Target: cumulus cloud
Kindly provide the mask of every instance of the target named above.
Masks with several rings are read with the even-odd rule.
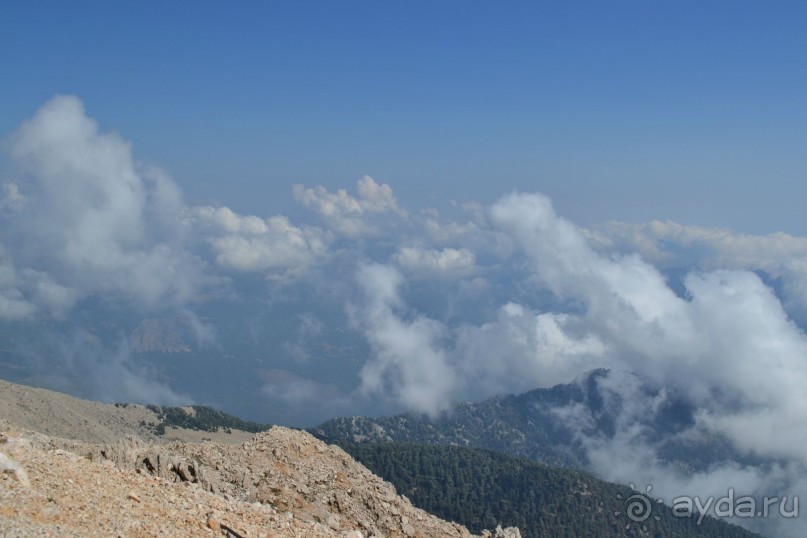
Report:
[[[333,235],[316,227],[294,224],[281,214],[264,218],[239,214],[226,207],[186,207],[180,187],[162,170],[135,162],[130,144],[116,133],[105,132],[86,114],[82,102],[74,96],[57,96],[46,103],[9,138],[9,154],[21,172],[20,180],[3,184],[0,213],[6,222],[0,266],[0,317],[15,320],[41,312],[61,317],[83,298],[100,295],[123,299],[145,308],[181,307],[192,301],[201,290],[219,281],[215,270],[264,273],[272,280],[284,282],[305,273],[310,267],[325,258]],[[367,179],[360,182],[359,204],[364,212],[399,211],[389,188]],[[212,266],[204,260],[212,255]]]
[[[400,248],[393,258],[400,266],[408,271],[416,273],[423,273],[459,277],[468,275],[474,272],[476,260],[473,252],[464,248],[457,249],[453,248],[433,249],[427,249],[415,246],[407,246]]]
[[[261,271],[274,278],[286,278],[301,274],[317,261],[326,255],[330,238],[325,232],[316,228],[294,226],[285,216],[275,216],[265,219],[254,216],[243,216],[235,213],[226,207],[197,207],[192,209],[193,216],[200,222],[207,225],[206,235],[215,255],[215,263],[221,267],[243,271]]]
[[[72,307],[78,296],[77,292],[56,282],[46,273],[29,269],[17,271],[9,253],[0,243],[0,319],[17,320],[28,318],[43,308],[47,313],[60,318]]]
[[[464,384],[473,388],[478,394],[489,395],[530,390],[534,388],[568,382],[580,373],[601,365],[604,346],[597,336],[590,334],[575,334],[581,331],[573,326],[580,322],[573,316],[561,313],[535,312],[524,306],[511,302],[501,307],[497,312],[496,319],[478,326],[464,325],[456,330],[456,349],[452,352],[456,359],[458,374],[464,378]]]
[[[10,138],[11,156],[26,173],[25,179],[30,194],[27,206],[15,223],[16,229],[27,238],[23,252],[25,261],[46,268],[50,275],[58,275],[58,284],[78,295],[100,292],[115,292],[146,305],[188,300],[202,280],[198,260],[170,241],[182,233],[180,225],[181,199],[178,188],[163,174],[152,170],[140,171],[133,160],[130,145],[115,133],[102,133],[96,123],[86,115],[80,99],[68,96],[57,96],[48,102]]]
[[[603,381],[602,394],[619,408],[611,435],[592,434],[595,419],[582,407],[557,411],[578,433],[593,470],[610,480],[653,483],[660,495],[710,495],[733,486],[753,494],[791,494],[798,489],[807,461],[807,400],[802,389],[807,383],[807,335],[792,321],[779,298],[754,272],[735,269],[693,270],[685,279],[683,297],[671,289],[661,271],[638,254],[605,249],[584,230],[556,214],[550,200],[543,195],[515,193],[502,198],[489,209],[490,234],[504,236],[496,241],[511,244],[507,257],[498,261],[513,267],[526,266],[525,286],[510,289],[514,297],[498,308],[493,319],[480,324],[450,324],[417,312],[403,300],[404,275],[388,265],[362,265],[356,277],[364,300],[350,312],[371,346],[372,354],[360,373],[362,391],[372,394],[385,394],[414,411],[436,414],[461,394],[478,398],[499,392],[511,392],[564,382],[589,369],[605,366],[620,374]],[[659,440],[650,439],[651,423],[674,394],[696,410],[693,423],[676,436],[726,439],[743,461],[726,460],[691,474],[682,473],[678,463],[664,460]],[[392,258],[404,268],[440,267],[441,254],[450,250],[423,249],[406,251],[403,246]],[[773,259],[777,248],[792,252],[794,244],[768,247]],[[652,394],[639,387],[644,382],[659,389]],[[768,461],[757,466],[746,461]]]
[[[697,267],[705,270],[734,269],[761,271],[781,280],[783,292],[782,299],[788,312],[802,322],[807,322],[807,238],[779,232],[766,235],[735,234],[729,230],[683,225],[669,221],[652,221],[648,223],[636,224],[611,222],[583,231],[594,247],[602,251],[638,252],[645,259],[662,267]]]
[[[753,272],[730,270],[691,273],[685,280],[687,299],[675,295],[658,270],[635,255],[611,257],[599,254],[589,246],[582,231],[556,215],[548,199],[537,195],[515,194],[502,199],[490,209],[494,225],[516,238],[536,277],[558,295],[575,298],[583,308],[572,325],[576,330],[568,335],[572,350],[577,346],[581,331],[602,343],[601,363],[635,373],[664,387],[680,391],[697,409],[697,426],[726,436],[742,453],[790,460],[800,465],[807,464],[804,424],[807,417],[807,404],[802,388],[807,382],[807,337],[790,319],[775,294]],[[634,452],[645,445],[630,437],[635,446],[608,451],[611,458],[619,454],[636,471]],[[613,458],[607,464],[614,468]]]
[[[456,222],[441,222],[438,216],[430,214],[421,215],[421,226],[423,230],[423,235],[432,242],[437,244],[454,243],[465,240],[472,240],[479,234],[481,234],[483,229],[473,222],[460,223]]]
[[[787,259],[807,257],[807,239],[780,232],[763,236],[733,233],[729,230],[683,225],[670,221],[652,221],[647,223],[635,224],[611,222],[582,231],[595,245],[609,250],[637,252],[649,261],[661,263],[690,265],[694,263],[704,269],[759,269],[775,272]]]
[[[34,313],[36,309],[35,305],[27,299],[20,289],[20,279],[14,266],[7,252],[0,246],[0,318],[8,320],[22,319],[27,317]]]
[[[22,273],[23,277],[22,281],[37,308],[54,317],[60,319],[64,318],[80,297],[80,292],[73,288],[58,283],[47,273],[26,268]]]
[[[360,266],[355,278],[362,292],[364,302],[353,309],[354,323],[365,335],[373,351],[373,358],[365,364],[360,373],[360,392],[392,398],[412,410],[433,415],[447,408],[455,391],[455,376],[448,362],[447,353],[439,346],[444,330],[441,324],[424,316],[416,316],[411,319],[405,319],[406,312],[398,291],[404,277],[396,270],[388,266],[373,264]]]
[[[2,185],[2,196],[0,196],[0,209],[3,209],[13,211],[19,211],[26,205],[27,201],[26,197],[21,192],[18,184],[14,182],[7,182]]]
[[[294,198],[304,206],[311,209],[321,216],[332,229],[343,236],[354,239],[364,236],[375,236],[382,233],[382,227],[376,217],[393,215],[404,219],[408,215],[398,204],[389,185],[377,183],[372,177],[364,176],[357,184],[358,196],[354,197],[345,190],[340,189],[333,193],[321,186],[310,188],[298,184],[293,187]]]
[[[807,381],[807,363],[802,359],[807,351],[807,337],[788,317],[772,290],[751,272],[725,270],[691,274],[684,280],[689,299],[678,297],[668,286],[659,271],[636,256],[607,258],[594,252],[586,243],[583,234],[570,223],[556,216],[547,199],[533,195],[513,195],[498,202],[491,210],[496,225],[516,236],[532,264],[534,274],[558,293],[576,297],[584,306],[584,313],[577,315],[586,331],[602,340],[612,364],[623,366],[644,376],[688,391],[694,400],[716,413],[729,413],[740,403],[750,408],[769,407],[780,408],[785,401],[795,409],[806,409],[800,391],[786,389]],[[715,400],[713,389],[718,387],[731,394],[730,406],[724,408]],[[788,444],[779,438],[780,447]],[[771,451],[777,442],[771,439]]]

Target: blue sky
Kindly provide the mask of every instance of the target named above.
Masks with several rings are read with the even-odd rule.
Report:
[[[161,165],[180,183],[191,202],[229,205],[259,215],[292,211],[291,184],[298,182],[345,188],[365,174],[391,185],[402,202],[446,208],[447,200],[490,202],[513,189],[547,193],[561,212],[583,225],[612,220],[640,222],[656,218],[756,233],[807,233],[800,202],[805,196],[807,121],[807,6],[800,2],[397,2],[346,2],[101,2],[5,2],[0,20],[0,58],[5,82],[0,88],[0,132],[7,135],[55,93],[77,95],[103,128],[118,131],[134,144],[136,158]]]

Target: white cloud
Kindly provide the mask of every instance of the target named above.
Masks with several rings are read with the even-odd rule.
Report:
[[[455,386],[455,376],[448,362],[447,353],[439,346],[444,330],[441,324],[424,316],[417,316],[411,319],[403,319],[403,305],[398,289],[403,283],[402,275],[391,267],[374,264],[361,266],[356,275],[356,280],[362,290],[364,302],[354,310],[354,323],[365,335],[373,351],[373,355],[360,372],[361,383],[360,390],[364,393],[393,399],[412,410],[433,415],[447,408],[454,394]]]
[[[21,192],[18,184],[13,182],[7,182],[2,185],[2,194],[0,197],[0,209],[6,209],[12,211],[18,211],[24,208],[27,202],[27,199]]]
[[[733,489],[738,497],[747,495],[776,497],[800,495],[805,485],[805,466],[797,460],[764,462],[757,464],[743,463],[731,460],[728,453],[723,461],[714,461],[708,466],[698,466],[689,461],[668,461],[661,455],[663,443],[671,439],[661,437],[652,424],[658,420],[658,410],[675,398],[664,388],[654,394],[648,394],[646,384],[636,376],[628,372],[613,371],[597,380],[598,392],[603,400],[603,408],[614,419],[612,433],[595,433],[595,417],[583,404],[575,404],[553,410],[554,414],[576,433],[576,439],[585,448],[591,470],[603,479],[620,483],[635,483],[641,488],[648,484],[652,486],[652,495],[669,503],[678,496],[697,496],[705,501],[708,497],[719,498],[725,497],[729,489]],[[734,519],[729,522],[747,526],[766,535],[793,537],[803,536],[803,528],[797,521],[772,518],[761,520]],[[679,440],[693,439],[709,451],[716,434],[703,423],[676,434]]]
[[[604,349],[602,342],[595,335],[587,334],[575,335],[576,331],[573,325],[580,322],[573,316],[553,313],[536,313],[519,304],[509,303],[499,309],[496,320],[478,326],[466,325],[458,329],[456,337],[456,349],[453,353],[456,359],[458,373],[464,378],[463,383],[476,393],[483,396],[529,390],[538,387],[568,382],[580,373],[602,365]]]
[[[0,319],[13,320],[26,318],[33,314],[36,310],[36,306],[28,300],[20,289],[21,283],[16,270],[8,254],[0,244]]]
[[[807,238],[779,232],[767,235],[734,234],[730,230],[681,225],[674,222],[653,221],[648,223],[638,224],[611,222],[583,231],[594,247],[604,251],[638,252],[646,259],[663,267],[697,267],[705,270],[726,269],[740,269],[763,272],[781,280],[784,305],[790,314],[803,323],[807,322]]]
[[[470,250],[466,249],[444,248],[440,250],[430,249],[414,246],[400,247],[398,251],[392,258],[403,268],[411,272],[433,274],[447,276],[465,276],[471,274],[475,271],[476,258]]]
[[[329,238],[327,234],[316,228],[294,226],[285,216],[275,216],[265,219],[254,216],[244,216],[236,214],[228,208],[197,207],[192,210],[193,216],[203,225],[207,225],[205,232],[207,239],[214,251],[216,264],[222,267],[242,271],[262,271],[272,278],[285,278],[302,274],[311,266],[327,254]]]
[[[46,273],[29,269],[18,272],[15,267],[9,254],[0,243],[0,319],[12,320],[27,319],[39,310],[43,309],[56,317],[62,317],[66,311],[70,309],[76,301],[78,294],[75,290],[68,288],[57,283]]]
[[[389,185],[377,183],[372,177],[366,176],[357,182],[358,197],[353,197],[342,188],[333,194],[321,186],[307,188],[299,184],[294,186],[293,193],[296,200],[304,206],[312,209],[321,216],[334,231],[346,237],[354,239],[364,236],[376,236],[382,233],[382,224],[377,221],[378,217],[390,215],[404,218],[408,215],[398,204]]]
[[[28,269],[23,272],[25,282],[31,290],[31,294],[35,299],[37,305],[56,318],[63,318],[79,298],[80,293],[75,289],[64,286],[55,281],[46,273],[41,272]]]
[[[490,209],[496,227],[514,237],[531,264],[533,276],[560,296],[576,300],[582,309],[572,324],[574,332],[558,327],[569,338],[555,340],[571,350],[578,348],[581,333],[602,341],[604,365],[637,373],[661,386],[680,391],[698,410],[698,427],[727,436],[740,451],[765,457],[784,458],[800,466],[807,464],[807,437],[803,426],[807,421],[807,399],[802,388],[807,385],[807,337],[789,318],[777,296],[753,272],[730,270],[691,273],[685,280],[687,300],[673,294],[658,270],[634,255],[611,257],[596,253],[588,244],[582,231],[555,214],[550,202],[540,195],[515,194],[502,199]],[[636,422],[627,417],[623,436],[610,441],[607,462],[611,479],[636,480],[635,476],[613,475],[622,463],[633,472],[662,471],[649,460],[636,467],[636,454],[645,449],[652,455],[652,446],[646,446],[634,430]],[[752,469],[745,475],[754,478],[765,473]],[[550,371],[563,365],[544,364]],[[769,482],[756,482],[756,490]],[[689,487],[698,483],[685,481]]]
[[[650,261],[666,264],[689,265],[695,264],[702,269],[759,269],[774,273],[781,271],[783,264],[794,258],[807,259],[807,238],[794,236],[780,232],[762,236],[733,233],[729,230],[683,225],[669,221],[653,221],[641,224],[610,222],[583,232],[595,245],[608,250],[637,252]]]
[[[203,321],[199,316],[189,309],[181,309],[179,312],[193,336],[197,346],[201,348],[214,345],[217,341],[216,327],[210,323]]]
[[[603,341],[614,365],[622,365],[649,378],[687,390],[701,405],[715,404],[706,397],[714,387],[730,392],[747,405],[779,407],[784,400],[807,413],[800,391],[786,389],[807,381],[807,338],[788,317],[775,295],[755,274],[743,271],[719,271],[689,274],[685,282],[690,299],[686,300],[675,295],[655,268],[636,257],[606,258],[595,253],[586,243],[582,233],[570,223],[556,216],[547,199],[530,195],[514,195],[500,200],[492,209],[493,219],[502,229],[514,235],[531,261],[534,274],[559,294],[577,298],[586,306],[577,325]],[[713,412],[727,412],[716,406]]]
[[[202,280],[199,261],[173,242],[182,234],[178,218],[181,211],[181,198],[178,188],[164,174],[151,170],[140,174],[133,160],[130,145],[116,134],[100,132],[96,123],[85,114],[81,101],[74,97],[58,96],[49,101],[11,137],[11,156],[27,173],[29,203],[16,222],[17,231],[26,236],[25,260],[48,268],[53,283],[86,294],[116,292],[145,305],[185,301],[192,296]],[[43,291],[43,297],[55,297],[52,289]]]

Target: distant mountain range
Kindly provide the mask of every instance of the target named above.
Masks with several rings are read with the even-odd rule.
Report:
[[[587,454],[581,443],[580,434],[559,410],[573,408],[590,419],[582,432],[587,437],[609,438],[615,434],[623,402],[606,397],[599,382],[610,375],[609,370],[599,369],[585,374],[572,383],[534,390],[518,395],[497,396],[478,403],[462,403],[436,418],[410,413],[378,418],[358,417],[336,418],[309,430],[315,435],[330,442],[346,441],[358,443],[375,442],[408,442],[476,447],[507,453],[547,464],[576,468],[588,468]],[[645,419],[644,425],[652,433],[659,453],[690,470],[697,470],[730,458],[737,462],[749,459],[736,453],[727,440],[714,435],[682,439],[675,434],[694,424],[694,409],[683,400],[670,396]],[[658,390],[643,386],[643,395],[648,398],[654,397]]]

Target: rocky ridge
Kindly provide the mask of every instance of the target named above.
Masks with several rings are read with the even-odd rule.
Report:
[[[276,426],[238,446],[208,442],[162,444],[131,436],[114,442],[97,444],[51,437],[40,433],[10,429],[0,435],[0,533],[4,536],[172,536],[293,537],[471,537],[466,528],[454,523],[449,523],[412,506],[408,500],[337,447],[325,444],[306,433]],[[520,536],[516,529],[498,529],[488,536]]]

